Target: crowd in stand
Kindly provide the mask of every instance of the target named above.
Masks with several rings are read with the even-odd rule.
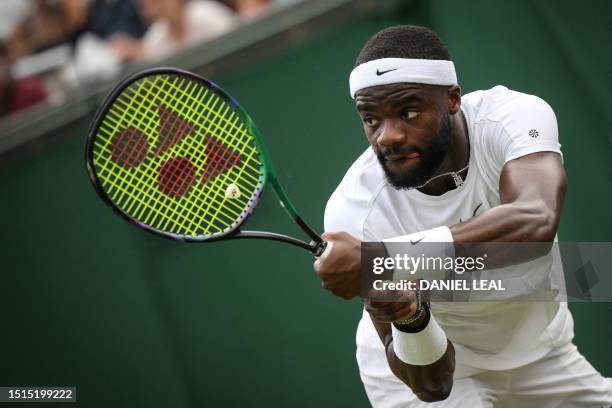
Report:
[[[0,17],[0,116],[8,115],[40,102],[61,103],[66,93],[66,88],[74,87],[96,78],[107,78],[116,75],[124,63],[136,61],[156,61],[169,56],[185,48],[226,33],[242,21],[256,18],[267,11],[273,3],[286,3],[293,0],[2,0],[3,13]]]

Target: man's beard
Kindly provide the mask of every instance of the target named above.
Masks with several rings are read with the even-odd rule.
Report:
[[[441,121],[441,127],[434,142],[424,150],[418,150],[420,163],[414,168],[399,174],[393,172],[386,167],[387,162],[385,158],[386,155],[408,153],[399,148],[393,148],[383,151],[376,151],[377,157],[385,173],[387,179],[390,184],[397,189],[410,189],[421,186],[429,180],[440,166],[448,151],[452,140],[452,125],[450,115],[447,114]]]

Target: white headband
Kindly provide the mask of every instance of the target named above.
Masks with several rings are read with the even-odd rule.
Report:
[[[453,62],[446,60],[411,59],[393,58],[384,58],[366,62],[358,66],[351,72],[349,81],[351,97],[354,99],[357,92],[362,89],[374,86],[391,84],[396,83],[414,83],[449,86],[458,84]]]

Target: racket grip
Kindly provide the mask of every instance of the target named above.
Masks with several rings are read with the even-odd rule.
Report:
[[[330,253],[333,246],[333,242],[323,241],[318,247],[314,253],[315,257],[319,259],[320,260],[324,260],[329,254]]]

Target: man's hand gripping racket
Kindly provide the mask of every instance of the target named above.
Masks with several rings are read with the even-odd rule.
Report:
[[[298,246],[318,256],[327,255],[331,247],[301,219],[278,181],[263,141],[252,120],[234,99],[213,83],[193,73],[171,68],[160,68],[140,72],[126,79],[113,90],[99,110],[89,130],[86,151],[86,163],[89,176],[100,197],[125,219],[147,231],[169,238],[183,241],[204,242],[242,238],[255,238],[275,240]],[[272,185],[282,205],[294,221],[310,238],[310,242],[279,234],[261,231],[242,231],[240,227],[252,213],[267,183]]]

